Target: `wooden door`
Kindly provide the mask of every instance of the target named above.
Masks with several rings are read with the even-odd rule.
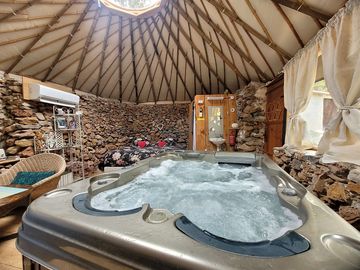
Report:
[[[272,157],[273,153],[273,148],[278,146],[282,146],[284,142],[285,127],[286,115],[286,111],[284,107],[283,81],[282,78],[268,85],[267,95],[266,118],[265,141],[265,153]]]

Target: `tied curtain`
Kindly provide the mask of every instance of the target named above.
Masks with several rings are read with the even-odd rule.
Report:
[[[318,147],[318,153],[323,154],[322,161],[326,163],[338,161],[354,163],[360,165],[360,1],[350,1],[345,9],[342,13],[336,15],[323,34],[320,44],[322,55],[325,81],[329,92],[338,110],[331,120],[323,135]]]
[[[284,67],[284,103],[289,115],[287,126],[285,141],[285,146],[292,148],[297,148],[301,149],[304,148],[303,142],[305,123],[300,114],[305,110],[310,100],[312,89],[316,76],[318,57],[318,47],[314,46],[311,50],[305,50],[298,59],[295,59]]]

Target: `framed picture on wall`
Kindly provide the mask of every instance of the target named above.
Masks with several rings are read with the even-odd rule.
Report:
[[[74,117],[68,117],[67,122],[67,127],[70,129],[75,129],[77,128],[76,121]]]
[[[67,127],[67,123],[65,118],[61,117],[60,117],[56,119],[57,127],[59,129],[66,129]]]

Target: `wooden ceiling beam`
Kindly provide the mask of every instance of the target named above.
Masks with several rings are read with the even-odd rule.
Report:
[[[282,17],[285,21],[289,27],[295,37],[301,48],[304,47],[304,43],[299,35],[296,30],[294,26],[287,15],[286,14],[280,5],[274,1],[272,1],[273,4],[277,10],[278,10]]]
[[[114,31],[118,33],[118,46],[114,48],[116,49],[117,47],[118,51],[117,57],[114,58],[111,64],[105,71],[103,75],[104,76],[110,68],[111,66],[115,61],[116,60],[118,60],[119,66],[118,64],[119,76],[118,83],[114,85],[114,86],[110,92],[109,97],[109,99],[112,95],[117,85],[119,85],[119,98],[120,102],[122,102],[121,98],[122,92],[121,94],[122,88],[122,82],[121,80],[122,74],[121,70],[122,54],[123,49],[122,44],[122,33],[123,29],[122,24],[122,17],[120,16],[118,16],[118,21],[117,23],[118,27],[118,31]],[[101,91],[100,96],[101,96],[103,91],[105,88],[104,86],[103,89]],[[111,52],[107,55],[109,55],[113,52]]]
[[[161,91],[164,81],[164,76],[161,76],[161,80],[158,93],[157,98],[158,100],[160,97]],[[166,67],[166,62],[168,54],[167,55],[168,50],[167,48],[169,47],[170,41],[170,36],[169,34],[167,42],[165,46],[166,50],[165,61],[165,65]],[[174,18],[170,18],[170,28],[172,27],[173,19]],[[165,101],[166,99],[167,101],[168,95],[169,89],[166,93]],[[171,10],[172,13],[174,8],[174,7],[172,5]],[[170,73],[170,77],[171,79],[171,75]],[[156,51],[155,52],[156,54]]]
[[[146,81],[149,76],[149,73],[147,73],[142,84],[139,94],[141,97],[142,92],[143,92]],[[153,64],[155,57],[156,54],[155,51],[154,51],[151,57],[151,60],[149,66],[151,67]],[[157,63],[153,73],[152,71],[153,77],[153,78],[155,77],[159,64],[159,62],[157,62]],[[148,91],[146,101],[149,101],[150,97],[150,94],[152,94],[152,91]],[[149,34],[148,40],[145,44],[145,48],[147,47],[149,42],[151,42],[151,39]],[[157,40],[156,47],[157,48],[158,48],[160,41],[160,35]],[[157,100],[156,93],[155,94],[154,104],[155,102]],[[155,24],[157,23],[155,20],[150,24]],[[153,34],[155,30],[155,27],[151,30]],[[162,26],[161,31],[163,30],[164,26]],[[157,17],[157,21],[159,18],[160,17]],[[154,88],[155,90],[155,87]]]
[[[145,64],[147,69],[148,75],[150,82],[150,89],[153,95],[153,99],[156,105],[156,97],[154,85],[153,78],[154,78],[152,73],[149,61],[149,58],[145,44],[144,37],[143,39],[144,32],[141,30],[140,21],[138,18],[137,21],[139,28],[139,32],[141,40],[142,49],[144,53],[145,59]],[[149,35],[151,34],[150,32]]]
[[[98,95],[96,96],[102,96],[103,93],[109,83],[111,82],[114,75],[117,70],[117,68],[114,68],[109,77],[106,81],[102,88],[101,89]],[[101,79],[104,77],[111,68],[116,61],[117,60],[117,56],[116,58],[115,56],[113,60],[103,73],[101,77]]]
[[[119,99],[121,103],[122,101],[122,60],[123,44],[122,40],[123,28],[123,20],[121,16],[119,16],[119,52],[118,50],[119,60],[118,66],[119,74]]]
[[[46,81],[46,80],[50,74],[53,69],[59,61],[72,39],[75,34],[78,30],[78,29],[86,15],[88,11],[93,3],[92,1],[89,1],[82,13],[76,22],[70,34],[69,34],[67,39],[55,58],[51,65],[48,69],[45,75],[42,80],[42,81]]]
[[[231,47],[228,42],[225,42],[225,43],[227,47],[233,64],[236,65],[233,51],[230,47]],[[214,29],[212,29],[219,44],[221,50],[224,54],[222,42],[220,42],[219,35]],[[203,0],[200,0],[200,2],[208,18],[211,18],[211,16],[209,13]],[[236,76],[237,80],[237,88],[239,89],[241,85],[240,80],[238,76]],[[234,40],[231,32],[229,32],[229,37],[231,40],[231,41],[235,42],[235,40]],[[225,67],[224,68],[224,81],[226,81],[226,75],[227,73]],[[228,30],[226,22],[224,22],[225,28]],[[240,54],[240,59],[244,60],[243,59],[242,56]],[[249,81],[247,77],[245,82]],[[190,0],[193,2],[194,4],[194,0]],[[210,37],[211,36],[210,34],[210,30],[209,33]],[[216,57],[214,60],[215,60],[216,63]],[[222,16],[219,17],[223,18]],[[217,12],[219,11],[217,10],[216,10]]]
[[[9,13],[3,17],[0,18],[0,23],[3,22],[8,19],[12,17],[13,16],[15,16],[22,11],[30,7],[34,4],[40,1],[41,0],[33,0],[26,3],[26,4],[19,8],[15,10],[14,10],[10,13]]]
[[[168,91],[170,94],[171,98],[173,102],[174,104],[175,102],[175,100],[172,92],[171,89],[170,81],[166,72],[165,66],[164,65],[162,61],[160,56],[159,55],[158,51],[155,45],[156,44],[153,36],[151,32],[150,36],[151,40],[152,45],[153,43],[154,50],[156,54],[158,61],[160,65],[161,70],[163,74],[167,85]],[[145,19],[144,19],[147,31],[150,33],[150,27],[148,22],[148,18],[147,18]]]
[[[208,63],[210,63],[209,58],[208,48],[207,47],[206,42],[203,37],[201,37],[202,43],[204,49],[206,61]],[[206,65],[208,72],[208,77],[210,93],[212,93],[212,79],[210,70],[208,66]],[[194,13],[197,24],[202,31],[204,31],[200,22],[199,16],[195,11]],[[187,7],[187,3],[185,0],[184,3],[185,12],[188,13]],[[191,29],[191,27],[190,23],[188,22],[187,21],[190,30]],[[191,36],[191,30],[189,32],[190,38]],[[220,47],[220,49],[222,52],[223,53],[222,47]],[[199,63],[201,69],[201,60]],[[179,17],[179,13],[178,11],[178,15]],[[202,74],[202,72],[199,73]],[[226,81],[225,78],[224,81]],[[179,20],[178,21],[179,23]]]
[[[133,30],[133,26],[132,19],[129,19],[130,27],[130,33],[131,45],[132,57],[132,61],[134,80],[134,86],[136,98],[136,104],[140,103],[139,102],[138,88],[137,81],[136,69],[135,58],[136,55],[135,54]],[[131,97],[130,95],[129,102]]]
[[[102,75],[104,63],[104,61],[106,50],[108,46],[109,36],[110,27],[112,19],[112,16],[110,12],[109,14],[109,18],[107,24],[106,32],[105,34],[103,46],[101,55],[101,59],[99,64],[99,68],[98,79],[96,85],[96,94],[94,95],[98,96],[101,82]]]
[[[232,11],[228,8],[215,0],[205,0],[207,1],[215,7],[221,12],[228,16],[230,20],[231,20],[243,27],[249,32],[275,51],[280,53],[284,58],[288,60],[292,58],[292,56],[280,47],[275,43],[273,43],[266,37],[248,24],[241,19],[239,17],[236,13]]]
[[[200,50],[197,46],[192,40],[191,38],[186,32],[181,25],[176,22],[175,23],[177,27],[180,31],[181,33],[189,43],[194,50],[198,55],[201,60],[209,67],[211,71],[215,76],[223,85],[225,88],[229,89],[225,82],[223,80],[218,74],[206,60],[206,59],[202,54]],[[197,78],[204,88],[206,94],[210,94],[203,82],[200,75],[199,74],[196,70],[195,66],[192,64],[188,58],[186,53],[180,44],[179,40],[177,39],[175,35],[172,31],[162,14],[159,15],[161,16],[163,22],[167,28],[168,31],[171,35],[177,45],[179,46],[180,50],[184,56],[188,63],[192,68],[193,73],[196,74]],[[172,17],[173,17],[173,15],[169,13]]]
[[[148,74],[146,74],[145,79],[142,84],[139,92],[139,97],[140,97],[145,85],[145,81],[147,80]],[[145,47],[147,47],[150,41],[150,36],[147,41],[145,43]],[[152,57],[150,64],[150,66],[151,66],[155,57],[155,53]],[[151,91],[149,91],[148,96],[146,100],[148,100],[150,95]],[[144,53],[145,52],[142,52],[140,58],[141,59]],[[141,25],[145,22],[141,22],[140,25]],[[125,69],[124,73],[125,73],[127,69]],[[139,60],[138,65],[140,62]],[[140,78],[140,73],[139,76]],[[137,68],[137,65],[136,66]],[[155,72],[154,73],[155,75]]]
[[[96,12],[92,24],[88,33],[82,53],[80,58],[79,63],[77,70],[75,74],[75,77],[73,82],[72,89],[74,91],[76,87],[81,71],[82,66],[86,55],[88,51],[88,48],[93,36],[94,31],[98,21],[100,13],[100,7]]]
[[[246,79],[235,65],[229,60],[227,56],[222,53],[221,51],[206,34],[202,31],[201,30],[195,22],[182,8],[178,3],[173,0],[173,2],[175,6],[180,13],[184,18],[186,20],[191,24],[194,30],[201,36],[205,39],[208,44],[226,63],[235,73],[238,76],[244,81],[245,84],[246,80]],[[191,5],[198,14],[202,13],[201,9],[196,9],[195,5]],[[206,21],[209,23],[212,21]],[[221,33],[223,33],[222,30]]]
[[[223,14],[216,9],[215,9],[220,17],[223,23],[229,34],[229,36],[233,42],[236,42],[235,39],[234,35],[232,33],[228,24],[225,19]],[[240,56],[242,63],[244,67],[245,72],[247,76],[247,80],[250,81],[251,81],[249,73],[245,64],[244,58],[241,56]],[[248,57],[251,58],[250,54],[245,50]],[[230,50],[230,46],[228,45],[229,50]]]
[[[180,51],[185,59],[187,64],[189,65],[192,71],[195,75],[197,79],[200,83],[206,94],[210,93],[204,83],[201,77],[197,71],[195,67],[194,63],[191,62],[187,55],[187,54],[180,44],[179,40],[172,31],[164,16],[160,13],[159,14],[159,15],[168,32],[177,46],[179,47]],[[200,54],[204,62],[205,61],[206,61],[205,57],[201,55],[201,53],[197,47],[194,43],[189,37],[181,26],[181,25],[176,22],[175,23],[177,27],[187,40],[190,44],[193,49],[199,54]],[[173,15],[169,13],[171,17],[173,16]]]
[[[287,0],[271,0],[274,2],[292,9],[309,16],[323,21],[326,22],[331,18],[331,15],[326,14],[315,10],[306,5],[306,3],[304,6],[304,1],[303,1],[300,3]]]
[[[193,96],[191,96],[189,89],[187,87],[185,82],[186,82],[182,76],[180,71],[178,67],[178,62],[175,63],[175,61],[173,57],[171,56],[170,58],[173,66],[174,66],[181,81],[184,86],[186,92],[190,100],[194,99],[193,98]],[[154,21],[154,18],[151,18],[154,23],[156,29],[157,29],[159,36],[162,41],[163,45],[166,46],[166,43],[164,37],[163,37],[161,32],[158,26]],[[177,45],[177,49],[178,47],[180,51],[179,45]],[[170,33],[169,36],[171,36]],[[164,22],[163,25],[164,27]]]
[[[27,46],[25,48],[10,66],[11,67],[7,68],[6,73],[10,73],[17,65],[26,55],[37,42],[46,34],[47,34],[51,27],[58,22],[65,13],[72,5],[72,3],[76,0],[72,0],[62,8],[53,18],[49,23],[45,29],[39,33],[39,35]]]
[[[175,23],[180,32],[190,44],[192,49],[196,52],[199,57],[206,65],[215,76],[223,85],[225,88],[229,88],[226,84],[216,71],[215,71],[207,60],[205,56],[203,56],[200,50],[197,46],[192,40],[191,36],[187,34],[183,27],[177,22]],[[210,94],[211,93],[211,89],[210,88],[210,93],[207,89],[207,88],[203,82],[202,79],[201,75],[197,71],[193,63],[192,65],[190,61],[188,58],[187,54],[181,46],[179,41],[174,34],[164,18],[162,18],[166,26],[168,31],[171,35],[174,40],[182,53],[185,57],[185,58],[192,69],[193,73],[194,73],[201,84],[206,94]],[[173,14],[169,13],[173,19]]]
[[[255,18],[262,29],[266,36],[270,41],[272,43],[274,42],[267,28],[259,16],[256,10],[251,3],[250,0],[245,0],[251,12]],[[279,52],[276,51],[276,53],[278,56],[280,60],[283,65],[285,64],[285,62],[282,56]]]
[[[254,40],[254,39],[247,30],[247,29],[240,25],[235,23],[233,20],[230,20],[236,33],[243,45],[248,55],[251,56],[250,50],[249,49],[243,37],[238,28],[238,26],[241,27],[250,39],[258,52],[269,69],[273,77],[275,76],[275,74],[269,62]],[[232,12],[236,14],[235,10],[234,9],[229,1],[230,0],[225,0],[229,7]],[[255,71],[260,81],[260,77],[259,74]]]

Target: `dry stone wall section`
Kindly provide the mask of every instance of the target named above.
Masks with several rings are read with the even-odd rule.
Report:
[[[293,177],[307,188],[311,192],[356,228],[360,230],[360,167],[349,163],[333,163],[329,164],[321,162],[321,156],[312,154],[308,154],[297,150],[288,149],[283,147],[276,147],[274,150],[274,161]]]
[[[258,152],[262,153],[264,149],[265,122],[266,102],[266,92],[267,88],[261,83],[252,82],[242,89],[238,90],[236,94],[237,112],[239,128],[236,139],[236,145],[235,147],[237,151],[250,152]]]
[[[80,109],[83,113],[83,137],[85,169],[87,175],[93,173],[107,151],[115,149],[120,149],[131,144],[134,138],[141,137],[155,144],[158,140],[170,137],[174,139],[180,148],[187,148],[189,126],[188,119],[188,104],[141,105],[125,104],[115,100],[101,98],[79,92],[80,98]],[[53,129],[52,110],[52,105],[42,103],[23,100],[22,95],[22,85],[20,81],[5,76],[0,78],[0,148],[4,148],[8,156],[28,157],[34,155],[34,137],[42,134]]]

